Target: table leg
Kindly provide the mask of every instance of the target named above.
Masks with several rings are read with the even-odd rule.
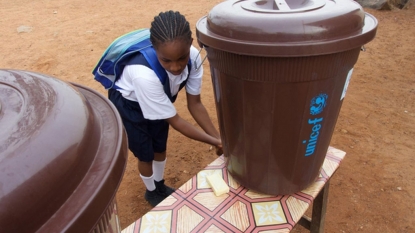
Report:
[[[312,216],[311,218],[307,216],[303,216],[298,223],[307,229],[312,233],[323,233],[324,231],[325,218],[328,199],[329,186],[329,182],[328,180],[313,202]]]

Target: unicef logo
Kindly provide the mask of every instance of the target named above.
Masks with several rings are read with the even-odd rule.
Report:
[[[319,95],[315,97],[311,100],[310,109],[310,114],[312,115],[316,115],[322,112],[325,106],[326,106],[328,95],[326,94],[319,94]]]

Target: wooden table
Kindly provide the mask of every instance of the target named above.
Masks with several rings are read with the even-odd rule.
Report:
[[[346,153],[331,146],[328,150],[319,178],[306,189],[300,192],[290,195],[271,196],[255,192],[239,185],[229,174],[226,169],[224,157],[219,157],[173,193],[157,206],[122,231],[122,233],[142,233],[175,232],[179,233],[196,232],[269,232],[279,233],[291,231],[296,224],[300,224],[315,233],[324,231],[324,223],[329,185],[329,180],[339,166]],[[216,197],[207,182],[206,176],[218,172],[230,186],[230,192],[226,194]],[[305,212],[313,203],[312,218],[305,216]]]

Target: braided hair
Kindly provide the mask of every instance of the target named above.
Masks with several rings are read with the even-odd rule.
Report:
[[[173,41],[177,39],[181,39],[187,42],[191,43],[192,36],[191,35],[192,33],[190,29],[189,23],[182,14],[178,12],[170,11],[165,11],[167,12],[162,12],[157,16],[154,17],[154,21],[151,23],[150,34],[150,40],[155,48],[160,44]]]

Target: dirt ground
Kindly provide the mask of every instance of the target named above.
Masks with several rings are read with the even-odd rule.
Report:
[[[415,9],[380,11],[364,9],[376,17],[379,22],[377,37],[366,45],[366,51],[361,53],[355,68],[351,82],[338,119],[331,145],[348,153],[331,182],[328,208],[326,219],[326,232],[415,232],[415,203],[414,166],[415,160],[415,72]],[[135,29],[149,26],[154,16],[161,11],[170,10],[178,10],[186,16],[195,36],[195,25],[198,19],[208,13],[210,9],[221,1],[217,0],[194,1],[168,0],[161,1],[123,0],[114,1],[48,0],[0,0],[0,68],[8,68],[34,71],[50,75],[60,79],[85,85],[105,94],[105,90],[92,78],[91,71],[109,43],[118,36]],[[168,143],[168,162],[165,174],[166,182],[176,189],[208,164],[215,159],[216,155],[209,145],[190,140],[172,129]],[[138,175],[136,159],[130,154],[123,179],[117,193],[119,213],[122,228],[126,227],[152,208],[143,199],[144,186]],[[204,63],[205,70],[202,99],[216,126],[217,122],[208,62]],[[186,108],[183,92],[175,105],[180,115],[195,124]],[[306,232],[303,227],[297,226],[293,232]]]

